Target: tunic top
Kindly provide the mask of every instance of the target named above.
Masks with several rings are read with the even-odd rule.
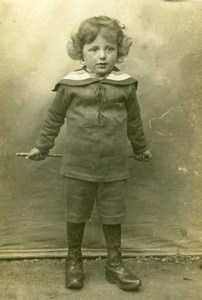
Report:
[[[66,118],[66,130],[61,167],[61,174],[70,177],[90,181],[101,181],[106,182],[126,179],[128,177],[127,156],[128,158],[127,143],[128,139],[130,140],[134,153],[139,154],[146,150],[146,143],[143,130],[139,106],[136,95],[137,81],[127,74],[120,71],[115,67],[109,75],[105,79],[100,79],[96,76],[92,77],[84,68],[71,72],[66,76],[55,86],[54,91],[57,92],[52,104],[49,109],[38,140],[35,146],[42,152],[47,153],[54,146],[54,142]]]

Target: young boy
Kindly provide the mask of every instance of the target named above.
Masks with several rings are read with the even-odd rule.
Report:
[[[39,138],[35,146],[28,154],[28,158],[35,160],[44,159],[49,150],[54,146],[54,141],[66,119],[67,129],[64,144],[61,172],[64,178],[64,187],[66,192],[67,212],[68,254],[66,261],[66,287],[78,289],[82,287],[84,279],[81,246],[86,221],[90,218],[94,201],[96,199],[97,210],[102,223],[107,246],[108,258],[105,268],[107,281],[115,283],[122,289],[127,290],[138,289],[141,285],[141,280],[124,266],[121,255],[121,224],[125,216],[126,181],[128,176],[127,161],[127,138],[130,140],[136,159],[143,161],[149,161],[152,156],[146,145],[138,102],[136,96],[137,81],[127,74],[120,71],[115,67],[116,63],[121,62],[128,53],[132,43],[130,38],[125,35],[124,28],[117,20],[104,16],[89,18],[81,23],[77,33],[72,36],[67,47],[69,56],[73,59],[80,60],[83,65],[81,69],[71,72],[60,81],[54,89],[57,93],[53,102],[50,107]]]

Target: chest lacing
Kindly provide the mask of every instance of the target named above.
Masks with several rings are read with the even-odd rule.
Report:
[[[101,82],[100,80],[98,88],[96,90],[96,92],[95,92],[98,98],[98,106],[97,125],[99,126],[103,126],[103,120],[105,116],[104,115],[103,110],[103,106],[105,102],[106,89]]]

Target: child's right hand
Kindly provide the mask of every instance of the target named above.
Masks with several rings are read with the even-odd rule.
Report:
[[[41,153],[41,152],[38,148],[34,147],[27,155],[26,158],[29,159],[37,161],[44,160],[46,157],[46,155]]]

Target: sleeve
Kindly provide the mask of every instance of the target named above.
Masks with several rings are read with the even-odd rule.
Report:
[[[128,117],[127,124],[127,131],[128,139],[130,140],[133,150],[135,154],[139,154],[143,152],[147,149],[147,146],[144,133],[141,116],[140,111],[140,107],[137,98],[136,93],[137,83],[135,86],[135,83],[132,87],[132,91],[128,100],[126,104],[126,108]]]
[[[66,95],[66,90],[64,86],[60,85],[58,88],[56,95],[49,109],[41,130],[40,135],[35,145],[35,147],[39,149],[42,153],[48,153],[48,152],[54,145],[55,139],[58,135],[60,131],[61,126],[63,125],[65,120],[66,112],[70,104],[70,100]]]

